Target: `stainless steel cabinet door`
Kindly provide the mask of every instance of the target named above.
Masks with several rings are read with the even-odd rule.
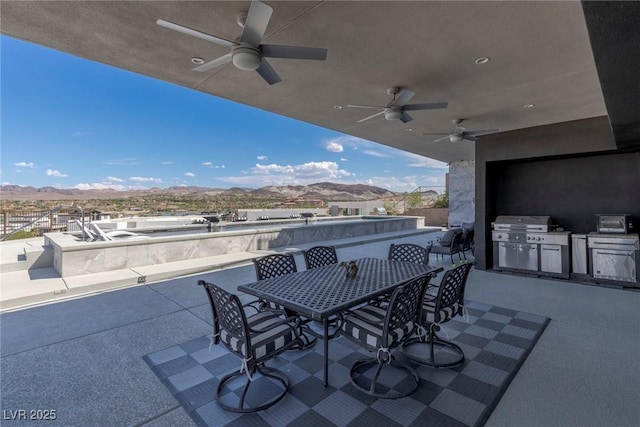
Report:
[[[636,278],[636,264],[633,251],[621,251],[610,249],[593,249],[593,277],[621,281],[635,282]]]
[[[511,243],[499,242],[499,258],[498,263],[499,267],[508,268],[518,268],[518,245]]]
[[[540,247],[540,260],[541,266],[540,270],[544,272],[557,273],[562,273],[562,262],[561,245],[555,245],[541,244]]]
[[[538,271],[538,244],[518,244],[518,268],[525,270]]]

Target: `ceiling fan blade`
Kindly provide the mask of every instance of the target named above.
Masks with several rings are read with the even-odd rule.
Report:
[[[249,9],[245,23],[244,29],[240,39],[241,41],[249,44],[255,47],[259,47],[271,17],[273,10],[271,7],[257,0],[253,0]]]
[[[192,69],[194,71],[204,72],[209,70],[226,64],[232,62],[232,53],[227,54],[222,56]]]
[[[326,60],[327,54],[327,49],[321,48],[299,47],[295,46],[273,45],[260,45],[260,49],[264,57],[298,59],[319,60]]]
[[[360,123],[368,120],[378,116],[384,114],[384,111],[382,111],[377,113],[360,120],[357,121],[357,123]]]
[[[232,47],[238,44],[228,40],[213,36],[190,28],[184,26],[160,19],[159,18],[156,22],[157,25],[180,32],[189,35],[217,44],[228,47]]]
[[[448,134],[444,136],[433,141],[434,143],[439,142],[443,140],[448,139],[450,135]]]
[[[498,129],[488,129],[484,130],[479,130],[469,131],[465,133],[469,135],[474,135],[487,134],[494,133],[500,130]]]
[[[404,123],[406,123],[413,120],[413,119],[408,113],[404,112],[400,118],[400,122],[401,121]]]
[[[265,59],[263,59],[260,66],[256,70],[270,86],[271,85],[281,82],[281,79],[276,72]]]
[[[403,107],[404,111],[429,110],[427,109],[442,109],[447,108],[448,104],[447,102],[444,102],[440,103],[430,103],[414,104],[406,105]]]
[[[378,109],[382,109],[386,108],[385,106],[381,106],[363,105],[353,105],[349,104],[351,105],[347,105],[347,107],[356,108],[363,108]]]
[[[442,135],[446,136],[450,134],[447,132],[441,132],[439,133],[421,133],[419,134],[424,136],[429,135],[434,136],[438,135]]]
[[[405,89],[403,89],[398,95],[389,105],[390,106],[405,106],[409,101],[415,94],[415,93],[409,90]]]

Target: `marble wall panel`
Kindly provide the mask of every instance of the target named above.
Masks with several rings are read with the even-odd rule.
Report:
[[[199,250],[198,240],[185,240],[187,241],[173,242],[169,243],[165,245],[165,255],[167,262],[185,260],[202,257],[203,255]]]
[[[127,251],[126,268],[132,268],[142,266],[149,265],[148,246],[146,245],[136,245],[134,246],[127,246]]]
[[[449,225],[458,225],[475,221],[475,161],[471,160],[451,163],[449,170]]]
[[[110,247],[104,249],[104,258],[103,263],[104,271],[111,270],[118,270],[127,268],[130,266],[128,261],[129,255],[129,247],[125,246],[118,247]],[[137,248],[138,254],[142,248]]]
[[[158,243],[156,244],[151,244],[147,245],[147,250],[148,264],[151,265],[158,264],[162,264],[168,261],[166,255],[166,243]]]
[[[76,274],[84,274],[97,273],[101,272],[108,271],[105,267],[105,248],[98,249],[88,250],[83,251],[84,257],[84,267],[82,271]]]

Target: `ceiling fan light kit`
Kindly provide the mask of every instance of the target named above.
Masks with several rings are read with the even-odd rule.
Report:
[[[385,119],[388,120],[400,120],[403,114],[401,110],[397,109],[389,109],[389,108],[384,110]]]
[[[385,119],[390,121],[397,120],[406,123],[414,119],[406,112],[421,110],[446,108],[448,104],[442,103],[408,104],[409,100],[416,94],[409,90],[396,87],[387,88],[387,94],[393,96],[393,99],[387,104],[383,106],[361,105],[347,105],[347,107],[358,108],[381,109],[379,113],[374,114],[358,121],[360,123],[384,114]]]
[[[261,54],[255,49],[248,47],[238,47],[233,49],[232,54],[232,59],[234,66],[242,70],[251,71],[258,69],[262,61]]]
[[[433,141],[437,143],[438,142],[447,139],[452,143],[459,143],[466,140],[467,141],[474,142],[477,140],[477,136],[496,132],[500,129],[490,129],[482,130],[466,131],[465,127],[461,126],[464,119],[455,119],[453,121],[454,127],[450,133],[421,133],[421,135],[445,135]]]

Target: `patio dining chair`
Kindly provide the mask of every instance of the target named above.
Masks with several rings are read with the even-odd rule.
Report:
[[[453,367],[462,364],[464,360],[464,352],[458,345],[442,338],[436,333],[441,330],[441,325],[462,314],[464,309],[464,293],[468,275],[474,263],[470,262],[465,262],[445,273],[440,284],[437,288],[437,294],[433,296],[425,293],[422,304],[421,316],[416,337],[411,338],[404,343],[403,350],[410,359],[419,364],[435,367]]]
[[[312,269],[338,263],[338,260],[335,248],[334,246],[316,246],[306,250],[302,251],[305,263],[307,269]]]
[[[393,355],[392,350],[402,345],[411,335],[416,327],[425,288],[430,279],[430,275],[423,275],[408,281],[393,291],[388,306],[384,307],[377,304],[370,304],[352,311],[345,315],[341,327],[341,335],[370,351],[375,353],[375,357],[359,360],[352,365],[350,372],[351,383],[356,388],[372,396],[383,398],[398,398],[410,395],[416,390],[419,384],[419,379],[413,368]],[[404,377],[399,377],[399,373],[404,373]]]
[[[424,247],[416,244],[406,243],[401,244],[391,244],[389,249],[388,258],[390,260],[395,260],[399,261],[423,264],[428,264],[429,256],[431,248],[431,245]]]
[[[461,250],[462,236],[462,229],[450,229],[440,238],[436,240],[436,242],[432,244],[430,253],[435,254],[437,258],[441,256],[449,255],[451,259],[452,264],[454,264],[453,255],[458,254],[459,261],[463,260],[460,254]]]
[[[464,259],[467,259],[466,254],[467,251],[471,251],[471,255],[475,255],[474,248],[474,238],[475,234],[474,229],[468,229],[464,230],[461,238],[461,249],[460,251]]]
[[[253,263],[256,271],[256,276],[258,281],[280,276],[297,272],[296,264],[293,255],[289,254],[273,254],[253,259]],[[289,316],[298,315],[293,311],[288,309],[283,306],[272,301],[262,299],[258,301],[259,310],[266,309],[280,311]],[[303,349],[312,347],[317,342],[317,334],[311,330],[312,338],[308,337],[309,328],[304,328],[307,330],[301,335],[304,342]],[[305,319],[305,323],[310,322],[310,319]]]
[[[298,317],[283,318],[280,313],[268,310],[260,311],[248,316],[237,295],[232,294],[214,284],[199,280],[198,284],[205,287],[210,304],[213,321],[213,330],[212,343],[217,344],[222,343],[228,350],[242,360],[242,365],[238,370],[224,376],[217,385],[216,400],[223,409],[233,412],[246,413],[267,409],[282,399],[288,391],[289,381],[285,373],[275,368],[267,367],[265,363],[279,354],[293,347],[301,345],[301,323]]]
[[[338,262],[337,254],[334,246],[316,246],[306,250],[302,250],[307,270],[313,269],[339,263]],[[328,324],[331,331],[328,336],[328,339],[332,339],[338,336],[341,318],[340,316],[333,316],[328,319]],[[317,338],[324,339],[324,334],[318,331],[313,329],[311,324],[307,323],[309,329],[305,331]],[[319,322],[313,322],[314,325],[318,325]]]

